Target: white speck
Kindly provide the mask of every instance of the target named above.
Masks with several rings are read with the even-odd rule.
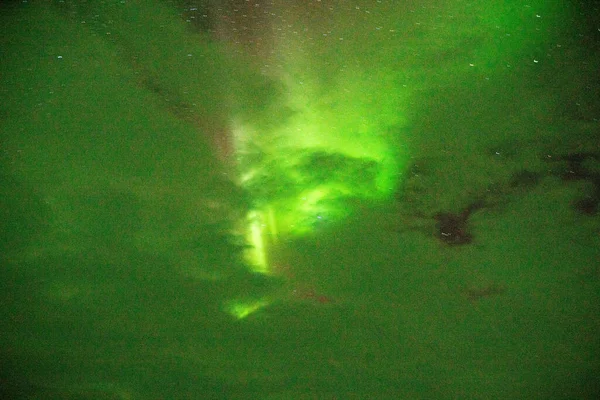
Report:
[[[187,57],[192,57],[192,55],[193,54],[189,53],[188,52]]]
[[[474,67],[476,65],[472,63],[469,63],[469,64],[470,67]]]
[[[541,15],[537,14],[536,13],[536,18],[541,18]]]
[[[532,61],[535,63],[539,63],[539,60],[535,59]]]
[[[62,59],[63,57],[64,56],[60,55],[56,57],[59,59]]]

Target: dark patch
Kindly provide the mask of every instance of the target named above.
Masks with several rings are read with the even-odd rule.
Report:
[[[207,33],[214,29],[214,17],[212,14],[210,6],[206,0],[179,0],[177,6],[179,12],[182,19],[188,24],[189,24],[192,31],[198,33]]]
[[[600,162],[600,153],[586,152],[579,152],[556,156],[547,159],[551,162],[561,162],[566,164],[564,169],[561,169],[555,173],[565,181],[586,181],[594,185],[591,193],[580,199],[573,202],[573,208],[583,214],[592,216],[598,213],[600,201],[600,173],[591,170],[586,166],[586,162],[594,160]]]
[[[530,188],[535,186],[540,182],[541,174],[527,170],[523,170],[513,173],[509,182],[509,186],[512,188]]]
[[[565,181],[585,181],[591,184],[592,188],[591,192],[572,203],[573,208],[582,214],[592,216],[597,215],[600,211],[600,169],[597,165],[600,161],[600,153],[594,152],[578,152],[562,155],[544,156],[546,162],[556,164],[546,172],[524,170],[517,171],[512,174],[507,184],[499,183],[491,186],[474,201],[461,211],[457,212],[440,211],[432,215],[418,212],[413,215],[408,221],[417,221],[415,225],[407,224],[402,229],[422,232],[428,235],[432,234],[430,226],[426,221],[433,219],[436,223],[434,235],[437,239],[450,246],[468,245],[473,243],[474,237],[470,229],[469,218],[475,211],[484,208],[502,207],[503,197],[532,189],[539,184],[542,179],[549,176],[556,176]],[[407,173],[414,179],[421,174],[425,175],[429,173],[426,162],[421,160],[412,164]],[[415,190],[426,191],[417,187],[417,189],[411,189],[415,195]],[[398,200],[403,201],[402,197],[398,193]]]
[[[573,153],[554,157],[554,160],[559,161],[565,161],[567,164],[567,168],[561,175],[564,180],[587,180],[593,177],[595,174],[588,170],[583,164],[589,159],[600,160],[600,154],[585,152]]]
[[[506,292],[505,288],[496,284],[490,284],[485,286],[471,287],[464,289],[463,292],[467,297],[468,300],[472,302],[476,302],[486,298],[502,295]]]
[[[598,196],[590,196],[583,199],[580,199],[574,202],[573,207],[578,211],[583,214],[589,215],[591,216],[597,214],[599,206],[599,201]]]
[[[449,245],[464,245],[472,243],[473,237],[469,230],[469,226],[468,222],[469,218],[473,212],[484,207],[484,201],[476,201],[470,205],[460,213],[436,213],[433,217],[437,222],[437,238],[445,243]]]

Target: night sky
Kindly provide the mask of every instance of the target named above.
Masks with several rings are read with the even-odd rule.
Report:
[[[597,399],[600,395],[600,75],[600,1],[342,0],[87,1],[55,1],[3,2],[0,6],[0,317],[0,397],[14,399]]]

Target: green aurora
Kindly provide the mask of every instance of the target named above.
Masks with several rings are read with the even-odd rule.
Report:
[[[598,90],[598,31],[585,2],[528,0],[446,0],[408,1],[282,0],[248,2],[240,0],[62,1],[10,3],[2,6],[0,203],[4,329],[1,341],[0,393],[4,398],[97,399],[212,398],[289,399],[321,397],[441,399],[520,398],[596,398],[593,385],[579,386],[598,373],[598,217],[572,211],[578,195],[594,203],[598,168],[598,103],[590,94]],[[452,246],[442,240],[444,219],[457,221],[474,238],[471,244]],[[560,175],[570,168],[580,174],[566,184]],[[573,153],[583,156],[581,163],[560,156]]]

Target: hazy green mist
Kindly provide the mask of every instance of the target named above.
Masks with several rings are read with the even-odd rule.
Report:
[[[4,2],[0,7],[0,299],[0,397],[19,399],[293,399],[318,398],[403,399],[592,399],[598,396],[600,305],[600,138],[598,1],[415,1],[256,1],[254,8],[242,1],[65,1]],[[340,203],[344,218],[314,221],[314,231],[280,243],[280,278],[252,274],[241,256],[246,245],[239,224],[261,193],[238,184],[241,169],[259,165],[252,157],[236,152],[230,141],[234,124],[247,126],[244,147],[261,146],[270,161],[285,164],[290,147],[315,143],[342,152],[385,153],[395,169],[393,189],[384,199],[352,198]],[[367,168],[315,169],[319,159],[308,166],[315,181],[332,179],[369,187]],[[238,322],[223,310],[231,299],[266,298],[270,305]],[[274,179],[268,199],[290,188]]]

